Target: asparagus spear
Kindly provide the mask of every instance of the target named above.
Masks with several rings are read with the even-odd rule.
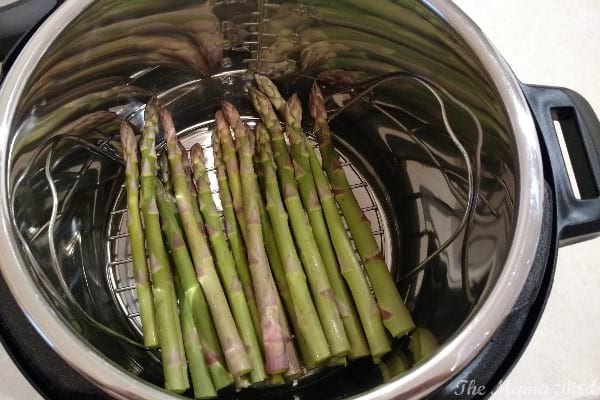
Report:
[[[288,355],[289,367],[284,376],[289,379],[293,379],[302,373],[300,362],[294,346],[290,328],[283,308],[287,310],[293,325],[294,332],[300,332],[298,320],[295,314],[295,310],[287,283],[281,257],[278,251],[272,226],[264,205],[262,196],[257,196],[261,221],[261,228],[268,260],[280,297],[280,319],[282,322],[286,351]],[[305,341],[303,335],[297,335],[301,350],[304,358],[306,353]],[[310,366],[314,364],[309,359]]]
[[[400,349],[395,349],[387,356],[385,360],[378,364],[384,382],[388,382],[393,378],[409,370],[410,366],[409,360],[407,358],[401,351]]]
[[[267,214],[261,194],[258,182],[258,174],[253,174],[254,182],[257,188],[256,195],[261,222],[261,231],[263,235],[264,245],[271,271],[280,295],[277,299],[279,312],[279,318],[281,322],[286,352],[288,360],[288,370],[284,373],[286,379],[294,379],[302,374],[302,366],[293,342],[291,331],[285,314],[283,302],[293,308],[293,304],[290,297],[285,276],[282,260],[277,249],[271,223]],[[243,136],[247,136],[250,150],[254,150],[250,142],[250,138],[255,136],[253,131],[251,130],[242,122],[236,109],[228,104],[229,107],[225,117],[231,118],[233,122],[232,126],[236,132],[243,128],[245,132],[239,133]],[[296,331],[298,331],[298,320],[293,316],[291,316]],[[239,142],[236,141],[236,148],[239,154],[240,150]],[[256,153],[252,153],[255,162]],[[276,379],[272,374],[271,380]]]
[[[126,163],[125,176],[125,184],[127,195],[127,225],[130,238],[134,275],[141,320],[144,345],[148,347],[159,347],[158,329],[156,324],[153,298],[145,250],[145,242],[139,207],[139,191],[138,187],[139,179],[137,144],[132,128],[127,122],[122,121],[120,134],[123,150],[123,157]]]
[[[166,389],[176,392],[183,392],[189,388],[186,359],[184,352],[182,335],[173,280],[169,266],[168,256],[164,246],[155,194],[155,180],[157,165],[155,147],[155,139],[158,128],[158,120],[156,99],[152,98],[148,104],[145,113],[145,122],[140,150],[141,154],[141,203],[149,260],[149,265],[152,276],[154,301],[156,309],[156,317],[161,348],[162,360]]]
[[[176,133],[170,113],[163,107],[160,112],[160,116],[164,131],[171,171],[171,178],[176,196],[179,213],[195,267],[197,278],[206,296],[229,371],[236,377],[250,372],[251,366],[246,350],[239,334],[225,295],[214,266],[212,256],[204,235],[200,226],[200,222],[194,214],[191,193],[192,188],[188,184],[182,161],[182,152],[177,141]]]
[[[331,353],[335,357],[346,356],[350,351],[350,346],[335,300],[332,288],[328,277],[311,228],[303,208],[296,185],[293,168],[279,122],[268,99],[256,89],[252,89],[250,93],[252,101],[271,136],[271,142],[278,169],[279,181],[295,240],[299,244],[300,256],[309,281],[320,318],[331,349]]]
[[[282,277],[281,282],[277,282],[283,300],[289,315],[291,316],[294,327],[294,331],[297,337],[300,350],[303,356],[304,361],[308,369],[311,369],[317,366],[317,362],[311,355],[309,351],[307,341],[299,327],[299,325],[288,289],[283,292],[282,287],[287,288],[287,282]],[[269,78],[259,74],[255,74],[255,79],[261,91],[267,95],[273,106],[282,116],[283,114],[286,104],[286,103],[279,91]],[[266,136],[268,141],[268,134],[266,130],[262,130],[262,135]],[[259,135],[259,130],[257,129],[257,135],[257,139]],[[286,296],[283,295],[287,292],[287,303],[286,301]],[[260,186],[265,186],[263,181]],[[260,181],[261,175],[258,175]],[[271,268],[275,271],[275,268]]]
[[[331,142],[331,134],[328,127],[326,110],[321,92],[317,84],[313,84],[310,94],[310,112],[315,121],[315,130],[322,156],[323,166],[330,180],[335,197],[349,226],[359,254],[365,266],[375,294],[382,316],[384,325],[394,337],[401,337],[414,329],[415,325],[401,297],[373,235],[369,221],[363,213],[353,193]]]
[[[193,178],[198,191],[198,203],[204,219],[212,249],[216,259],[217,268],[224,286],[239,332],[249,357],[252,368],[250,375],[250,382],[255,383],[260,382],[266,379],[266,374],[258,341],[252,322],[251,316],[242,287],[241,282],[235,268],[235,262],[225,237],[222,227],[221,219],[213,199],[204,159],[203,151],[200,145],[196,144],[192,147],[191,154],[193,169]]]
[[[307,149],[309,145],[305,142],[301,124],[302,110],[299,98],[294,94],[287,102],[284,111],[286,126],[294,162],[296,178],[298,182],[303,203],[308,215],[314,235],[319,238],[317,244],[333,289],[335,298],[350,344],[351,349],[349,357],[353,359],[369,356],[369,347],[365,338],[357,312],[347,288],[342,277],[323,214],[311,168]],[[266,78],[271,86],[276,87],[271,81]]]
[[[158,162],[160,178],[163,185],[165,189],[168,193],[173,193],[173,190],[170,179],[170,171],[167,153],[163,151],[158,158]]]
[[[286,352],[288,356],[289,366],[284,375],[290,379],[298,376],[302,373],[300,362],[292,341],[291,332],[281,304],[281,300],[291,317],[295,332],[297,332],[298,323],[295,317],[290,313],[293,309],[283,270],[280,257],[276,245],[269,219],[268,219],[260,193],[257,193],[257,199],[259,207],[261,219],[261,229],[268,260],[280,297],[280,319],[282,323]],[[221,113],[220,118],[216,118],[218,125],[224,125],[221,129],[221,134],[226,134],[230,140],[229,126],[224,122]],[[247,129],[250,151],[255,155],[255,139],[252,131]],[[251,289],[252,284],[249,272],[247,280]],[[235,151],[239,152],[239,142],[235,142]],[[238,162],[235,153],[230,156],[233,161]],[[283,376],[277,374],[279,379],[283,382]],[[260,332],[260,319],[259,327],[256,332]],[[269,380],[273,382],[273,374]],[[305,343],[299,339],[299,343]],[[243,257],[245,258],[245,247]],[[244,213],[240,213],[242,218]]]
[[[289,380],[298,376],[302,373],[300,361],[293,343],[288,323],[281,302],[282,298],[288,310],[293,310],[288,293],[285,289],[286,285],[281,262],[273,236],[272,229],[264,208],[260,194],[257,191],[257,197],[261,218],[261,229],[265,247],[275,280],[280,291],[281,298],[277,298],[279,305],[279,316],[282,325],[286,351],[289,364],[285,375]],[[241,185],[235,183],[240,181],[237,153],[239,150],[239,142],[233,144],[228,125],[224,122],[222,114],[219,110],[216,115],[217,126],[222,125],[223,129],[217,129],[218,136],[224,141],[224,151],[229,182],[234,184],[231,191],[233,197],[234,207],[245,241],[247,238],[247,233],[242,203]],[[254,135],[247,135],[251,154],[254,153]],[[297,331],[298,321],[290,312],[295,331]],[[304,339],[300,337],[301,348],[304,354]],[[237,195],[238,201],[238,206],[235,205]],[[250,278],[246,281],[250,282]]]
[[[434,334],[429,329],[418,327],[410,334],[409,348],[415,365],[423,361],[431,355],[438,349],[439,345],[438,341]]]
[[[369,346],[371,354],[375,360],[379,359],[390,350],[390,343],[385,330],[380,313],[364,273],[346,231],[327,178],[323,170],[313,147],[307,144],[306,148],[308,153],[312,173],[314,177],[318,193],[334,248],[339,261],[340,270],[349,288],[355,303]]]
[[[156,183],[156,194],[162,222],[162,229],[165,235],[176,269],[181,288],[183,297],[179,296],[180,304],[187,304],[200,337],[205,360],[208,366],[214,384],[218,390],[233,383],[233,378],[225,368],[214,326],[206,300],[196,277],[193,264],[184,239],[184,235],[177,217],[178,210],[175,198],[167,192],[161,182]]]
[[[264,95],[268,97],[275,110],[283,116],[285,111],[286,105],[286,101],[281,95],[278,89],[274,83],[267,77],[259,74],[254,74],[255,80],[259,89]]]
[[[246,248],[242,239],[239,234],[238,225],[233,207],[229,185],[226,173],[226,169],[223,159],[221,146],[219,138],[220,134],[213,134],[212,139],[215,166],[219,190],[219,194],[223,210],[225,225],[225,229],[236,265],[237,271],[246,299],[256,334],[259,339],[261,334],[260,323],[260,319],[250,273],[246,256]],[[217,123],[216,130],[220,130],[225,129],[229,135],[229,127],[221,116],[221,118],[216,118]]]
[[[203,220],[198,203],[198,197],[192,179],[192,170],[188,152],[187,151],[180,141],[178,141],[178,145],[181,152],[181,158],[187,184],[190,189],[190,195],[192,211],[197,221],[203,221]],[[203,225],[201,227],[202,231],[205,233]]]
[[[311,170],[307,147],[311,145],[304,140],[301,124],[302,112],[299,98],[295,95],[288,100],[286,110],[286,124],[294,161],[295,174],[300,188],[300,194],[312,228],[329,278],[337,306],[350,342],[350,360],[369,356],[369,347],[365,338],[357,311],[340,272],[340,268],[330,239],[314,179]]]
[[[186,301],[185,294],[178,276],[174,274],[174,281],[177,295],[179,299],[184,347],[186,352],[195,399],[205,399],[218,397],[213,384],[205,358],[203,348],[198,331],[195,324],[191,309],[190,303]]]
[[[262,170],[257,152],[256,143],[253,144],[253,158],[259,192],[257,195],[257,199],[259,207],[263,237],[268,260],[278,291],[282,305],[282,314],[280,317],[284,322],[283,326],[286,343],[286,352],[288,353],[289,367],[285,374],[285,378],[292,379],[302,374],[302,367],[292,339],[292,334],[283,308],[289,317],[304,361],[309,369],[317,365],[310,359],[305,337],[301,333],[300,326],[297,318],[287,282],[281,257],[278,250],[271,222],[266,210],[262,195],[260,193],[261,187],[263,187]],[[283,382],[284,377],[272,375],[268,383],[274,384],[280,380]],[[257,136],[254,131],[247,129],[248,135],[256,141]]]
[[[262,196],[258,196],[259,200],[260,213],[262,222],[265,247],[271,268],[279,293],[281,299],[291,321],[292,325],[305,366],[309,369],[316,367],[317,363],[310,354],[306,339],[301,328],[292,299],[282,261],[277,245],[271,222],[266,210]],[[264,177],[260,160],[260,154],[254,153],[254,162],[259,188],[265,188]],[[268,136],[264,139],[259,138],[261,132],[257,129],[255,133],[257,143],[261,140],[268,140]],[[261,131],[266,133],[266,130]]]
[[[283,204],[278,184],[272,152],[265,127],[260,122],[256,128],[259,141],[260,156],[264,178],[264,184],[266,192],[266,207],[269,214],[280,256],[285,263],[285,276],[293,304],[295,317],[300,321],[298,334],[305,338],[311,338],[306,341],[307,355],[311,363],[318,364],[325,362],[332,356],[316,309],[311,296],[303,269],[295,247],[292,235],[288,223],[288,215]]]
[[[272,375],[284,372],[288,369],[289,360],[286,352],[283,328],[282,313],[279,297],[268,264],[267,257],[265,252],[257,197],[258,191],[248,140],[244,127],[236,129],[236,139],[239,143],[240,149],[240,177],[247,234],[246,242],[248,253],[248,258],[261,319],[261,323],[263,348],[265,355],[267,372]],[[237,114],[232,104],[223,102],[224,113]],[[221,138],[224,154],[227,152],[235,154],[235,149],[226,149],[227,145],[232,146],[231,141],[227,142]],[[243,124],[238,118],[232,115],[228,119],[230,123]]]
[[[223,152],[223,160],[226,166],[227,174],[234,210],[246,244],[248,240],[247,234],[246,221],[244,216],[244,212],[242,190],[238,160],[235,147],[229,129],[217,129]],[[222,111],[217,111],[215,118],[217,125],[226,126],[227,124]]]

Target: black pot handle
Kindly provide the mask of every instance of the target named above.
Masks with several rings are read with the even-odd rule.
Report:
[[[536,120],[541,141],[547,155],[545,171],[551,171],[555,195],[558,218],[558,227],[561,239],[561,246],[585,240],[598,235],[600,231],[600,122],[589,103],[579,94],[569,89],[552,87],[521,85]]]

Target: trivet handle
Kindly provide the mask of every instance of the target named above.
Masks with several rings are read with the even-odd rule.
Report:
[[[551,173],[555,195],[558,228],[562,245],[567,245],[592,238],[600,233],[600,122],[590,104],[579,94],[571,90],[563,88],[521,85],[536,120],[540,139],[544,152],[545,174]]]

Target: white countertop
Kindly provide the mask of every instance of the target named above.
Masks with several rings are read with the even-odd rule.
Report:
[[[599,399],[600,393],[600,270],[600,238],[592,241],[561,249],[552,294],[537,331],[523,357],[494,399],[586,400]],[[519,78],[524,82],[568,87],[581,93],[600,115],[600,0],[455,0],[480,26],[504,56]],[[0,345],[0,400],[36,400],[41,398],[18,371]]]
[[[553,289],[547,307],[532,341],[519,362],[494,399],[510,399],[541,400],[598,399],[600,395],[600,277],[600,239],[560,249]],[[581,93],[600,116],[600,0],[456,0],[457,4],[473,18],[496,46],[522,82],[567,87]]]

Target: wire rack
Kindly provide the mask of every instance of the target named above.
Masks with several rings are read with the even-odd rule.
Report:
[[[473,304],[474,300],[471,290],[468,267],[468,241],[471,224],[480,196],[485,204],[488,200],[480,194],[480,163],[482,140],[482,129],[479,121],[470,109],[436,83],[422,77],[404,72],[398,72],[377,77],[348,87],[346,93],[350,95],[350,101],[328,113],[330,121],[358,100],[370,103],[402,130],[408,130],[380,105],[370,99],[370,94],[379,84],[398,79],[411,79],[432,95],[439,104],[439,108],[447,132],[464,159],[467,175],[464,179],[468,190],[457,197],[466,197],[464,214],[459,225],[449,237],[415,266],[400,278],[406,279],[423,270],[428,263],[448,248],[453,242],[462,238],[461,276],[466,298]],[[61,219],[63,210],[70,202],[71,192],[60,202],[56,189],[53,173],[53,166],[59,160],[54,157],[55,150],[60,143],[67,141],[84,148],[92,154],[109,159],[118,164],[122,164],[120,157],[108,143],[116,137],[108,137],[101,143],[92,143],[78,137],[67,135],[50,138],[36,150],[31,162],[15,184],[11,198],[11,219],[15,221],[15,194],[19,187],[28,180],[31,166],[36,164],[40,158],[45,157],[44,173],[52,194],[52,214],[50,220],[36,231],[33,237],[26,238],[17,227],[19,238],[33,264],[40,281],[56,301],[62,304],[67,301],[82,313],[85,318],[97,328],[131,344],[142,347],[142,343],[99,322],[84,310],[73,296],[60,267],[54,238],[56,222]],[[126,227],[125,190],[122,186],[111,208],[106,231],[106,246],[107,262],[105,268],[105,277],[114,302],[131,328],[141,336],[141,323],[139,315],[129,240]],[[393,236],[390,221],[374,187],[349,155],[337,150],[340,160],[359,204],[370,223],[375,237],[388,265],[394,265]],[[180,131],[178,136],[185,148],[189,149],[194,143],[199,143],[204,149],[215,204],[220,208],[220,202],[211,146],[211,138],[215,120],[209,120]],[[447,117],[445,102],[448,101],[461,108],[472,118],[477,135],[475,154],[473,161],[454,132]],[[60,284],[61,295],[50,282],[47,275],[39,266],[30,248],[30,240],[46,233],[53,269]],[[143,107],[128,111],[122,118],[129,119],[143,111]],[[161,94],[166,105],[190,91],[185,89],[181,95],[172,97]],[[252,116],[243,117],[250,126],[254,125],[256,118]],[[214,78],[227,79],[237,71]],[[315,141],[310,130],[307,136],[314,146]],[[89,168],[90,162],[83,169]],[[427,153],[434,159],[433,154]]]
[[[125,188],[122,186],[113,205],[107,227],[107,253],[106,276],[110,291],[116,304],[134,330],[141,334],[141,323],[137,299],[129,239],[127,231],[127,224],[126,195]],[[338,151],[341,163],[354,193],[365,215],[370,221],[372,230],[388,264],[392,261],[391,231],[388,223],[388,219],[374,189],[356,165],[352,163],[348,157]],[[204,151],[213,197],[219,211],[222,212],[214,164],[211,140],[213,121],[181,131],[178,136],[184,146],[189,150],[193,144],[200,143]],[[309,134],[309,140],[319,153],[314,139]],[[247,116],[245,119],[251,127],[255,121]],[[345,226],[350,237],[349,227]]]

